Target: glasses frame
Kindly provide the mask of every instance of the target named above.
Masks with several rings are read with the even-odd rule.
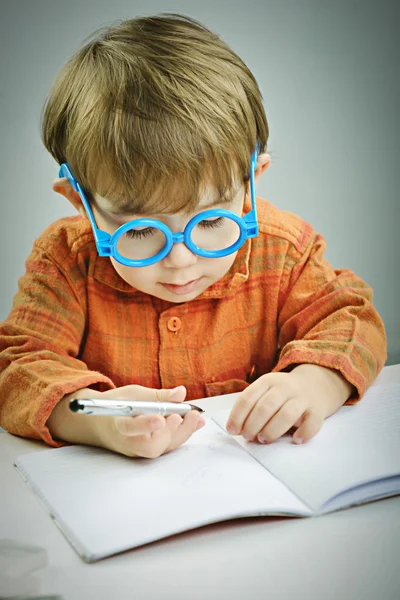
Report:
[[[129,221],[121,226],[112,234],[98,228],[89,202],[83,189],[73,175],[68,163],[61,164],[58,177],[67,179],[75,191],[78,192],[90,222],[99,256],[111,256],[122,265],[132,267],[142,267],[149,266],[158,262],[166,257],[175,243],[184,243],[190,251],[199,256],[207,258],[218,258],[226,256],[238,250],[247,239],[256,237],[258,233],[258,227],[256,206],[254,176],[259,150],[259,143],[252,154],[250,164],[250,178],[251,210],[242,217],[230,211],[223,209],[211,209],[203,211],[194,216],[187,224],[183,232],[173,233],[169,227],[160,221],[148,218],[140,218]],[[192,230],[200,221],[215,217],[224,217],[229,218],[236,222],[240,230],[239,240],[227,248],[214,251],[202,249],[192,242],[191,237]],[[164,233],[166,240],[165,246],[156,254],[146,259],[129,259],[120,254],[117,247],[119,239],[127,231],[134,227],[152,227],[156,228]]]

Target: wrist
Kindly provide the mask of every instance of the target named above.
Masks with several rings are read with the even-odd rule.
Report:
[[[301,364],[292,369],[291,373],[308,392],[318,397],[318,402],[325,400],[331,409],[336,410],[348,400],[354,392],[354,386],[348,382],[346,378],[337,370],[313,364]]]
[[[64,396],[54,408],[46,424],[53,438],[63,441],[72,443],[92,445],[97,446],[101,445],[101,438],[99,430],[100,420],[102,417],[78,415],[70,410],[69,405],[71,400],[87,397],[93,394],[93,390],[85,388]],[[96,397],[101,396],[101,392],[96,392]]]

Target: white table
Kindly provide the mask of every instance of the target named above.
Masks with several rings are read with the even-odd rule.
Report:
[[[0,536],[43,547],[48,551],[48,566],[36,573],[31,595],[60,594],[66,600],[122,600],[126,599],[143,600],[194,600],[219,599],[242,600],[248,597],[252,600],[323,600],[400,600],[400,497],[391,498],[320,517],[303,519],[277,518],[254,518],[213,525],[167,539],[91,564],[84,564],[52,521],[46,511],[12,466],[12,462],[18,455],[45,449],[44,444],[15,437],[3,432],[0,436]],[[400,381],[400,365],[384,368],[377,381]],[[217,400],[208,398],[201,403],[210,412],[230,405],[228,397]]]

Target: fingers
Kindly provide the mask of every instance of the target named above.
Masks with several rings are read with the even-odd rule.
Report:
[[[177,447],[186,441],[199,426],[203,425],[205,421],[197,411],[191,411],[183,418],[176,414],[171,415],[167,418],[155,414],[151,415],[140,415],[136,417],[108,417],[99,419],[99,438],[103,446],[131,457],[138,456],[152,458],[157,457],[164,453]],[[186,396],[186,388],[182,385],[172,389],[152,389],[137,385],[128,385],[101,393],[102,398],[159,402],[175,402],[180,403],[184,401]]]
[[[191,411],[185,415],[182,423],[176,429],[173,436],[171,437],[171,441],[168,447],[168,452],[178,447],[184,443],[190,438],[193,433],[205,425],[205,419],[196,411]]]
[[[256,434],[259,442],[264,443],[271,443],[289,431],[303,414],[305,409],[305,403],[300,400],[287,400],[280,408],[260,431]]]
[[[179,427],[183,421],[182,417],[175,414],[164,419],[165,426],[157,431],[154,431],[151,435],[138,437],[134,441],[135,455],[147,458],[156,458],[164,454],[171,444],[171,440],[174,436]]]
[[[161,455],[169,445],[171,441],[171,437],[182,422],[182,417],[174,413],[166,419],[164,417],[151,415],[132,417],[118,417],[114,418],[115,428],[116,431],[114,449],[121,453],[131,457],[155,458]]]
[[[186,388],[182,385],[172,389],[168,389],[152,390],[150,391],[155,392],[155,398],[151,399],[162,402],[184,402],[186,395]]]
[[[102,398],[113,398],[123,400],[156,401],[165,402],[183,402],[186,396],[186,388],[182,385],[172,389],[155,389],[133,384],[133,385],[124,386],[103,392],[101,395]]]
[[[115,427],[122,437],[121,441],[122,453],[131,456],[139,456],[147,458],[155,458],[178,447],[188,440],[194,432],[205,424],[204,418],[196,411],[191,411],[185,415],[183,420],[181,416],[174,414],[166,418],[159,416],[150,415],[134,417],[119,417],[115,419]]]
[[[308,441],[321,429],[324,419],[322,405],[311,400],[307,390],[297,389],[293,379],[287,373],[273,373],[261,377],[244,391],[233,408],[226,424],[227,431],[235,435],[241,434],[246,440],[253,441],[257,440],[262,443],[271,443],[289,431],[293,427],[297,429],[293,436],[293,442],[302,443]]]
[[[147,435],[153,433],[157,430],[164,428],[166,420],[160,415],[142,415],[135,417],[118,417],[115,422],[115,427],[117,431],[123,435],[130,436]],[[166,401],[175,402],[179,403],[183,401],[186,395],[186,388],[183,386],[179,386],[171,390],[167,389],[163,389],[159,390],[146,388],[141,389],[151,393],[150,397],[148,393],[146,400],[150,400],[151,395],[153,401],[156,400],[161,402]],[[138,388],[142,386],[125,386],[131,388],[133,387]],[[143,394],[140,398],[143,399]]]
[[[178,415],[171,415],[165,419],[165,427],[155,431],[149,436],[141,436],[135,442],[135,447],[136,455],[148,458],[156,458],[178,447],[188,440],[193,433],[205,424],[204,418],[196,411],[191,411],[185,415],[184,419]]]
[[[324,419],[322,415],[316,412],[306,411],[303,417],[302,423],[300,425],[293,437],[293,441],[298,444],[304,443],[308,441],[318,433],[322,427],[324,422]]]
[[[148,435],[156,431],[165,427],[165,419],[160,415],[142,415],[134,417],[119,417],[115,418],[115,428],[117,432],[125,436],[133,436]]]
[[[244,425],[246,420],[257,403],[267,392],[269,389],[268,383],[264,377],[261,377],[251,385],[242,393],[232,409],[226,425],[227,431],[233,435],[238,435],[241,433],[246,433],[243,431]],[[246,432],[250,434],[250,429]]]

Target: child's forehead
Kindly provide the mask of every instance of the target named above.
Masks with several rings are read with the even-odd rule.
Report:
[[[230,204],[242,191],[244,185],[243,182],[233,182],[231,189],[219,190],[211,184],[203,185],[196,200],[192,199],[186,203],[182,202],[182,197],[174,199],[174,194],[167,191],[158,195],[149,202],[145,202],[140,207],[140,199],[121,198],[121,196],[115,198],[97,193],[94,194],[94,199],[97,207],[102,213],[112,215],[110,216],[125,217],[134,216],[140,214],[152,214],[156,215],[169,214],[177,214],[184,213],[189,214],[201,210],[205,210],[220,205]]]
[[[248,181],[248,170],[228,150],[223,158],[216,156],[213,161],[209,156],[196,157],[196,161],[187,159],[187,165],[181,158],[179,163],[163,153],[162,157],[152,156],[152,162],[138,159],[133,163],[116,162],[113,156],[98,161],[96,166],[91,164],[85,165],[83,173],[87,190],[97,206],[110,213],[120,215],[143,214],[148,215],[185,213],[190,215],[203,207],[231,200],[239,188],[243,188],[244,183]]]

